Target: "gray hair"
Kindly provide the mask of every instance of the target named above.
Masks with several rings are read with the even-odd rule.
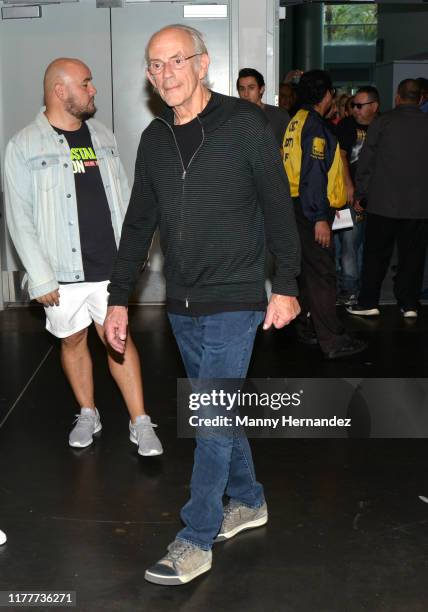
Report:
[[[204,41],[202,33],[196,29],[190,26],[182,24],[172,24],[162,28],[151,36],[146,46],[145,51],[145,59],[148,64],[149,60],[149,56],[148,52],[151,42],[155,36],[166,30],[173,29],[182,31],[187,33],[191,38],[193,42],[194,50],[195,54],[208,54],[207,48]]]

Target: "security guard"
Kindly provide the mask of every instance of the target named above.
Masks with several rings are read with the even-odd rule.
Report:
[[[291,120],[284,137],[283,150],[283,160],[290,184],[302,251],[301,273],[299,283],[301,314],[295,322],[299,340],[307,344],[318,344],[327,360],[346,357],[362,352],[366,347],[366,343],[348,335],[336,314],[336,283],[334,245],[331,228],[335,214],[334,209],[346,205],[346,192],[343,167],[337,140],[324,118],[332,103],[334,92],[330,76],[322,70],[312,70],[303,74],[299,83],[298,92],[301,108]]]

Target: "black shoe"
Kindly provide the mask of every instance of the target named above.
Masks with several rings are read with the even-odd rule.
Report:
[[[359,353],[365,350],[368,346],[366,342],[355,338],[349,338],[342,346],[333,349],[324,353],[325,359],[332,360],[342,358],[346,358]]]
[[[358,300],[357,294],[355,293],[346,293],[342,292],[337,295],[336,301],[336,305],[352,306],[356,304],[357,304]]]

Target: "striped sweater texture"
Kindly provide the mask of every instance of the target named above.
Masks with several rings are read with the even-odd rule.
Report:
[[[155,118],[142,134],[135,165],[135,180],[123,227],[118,255],[109,287],[109,305],[126,305],[142,264],[146,260],[154,232],[159,227],[161,247],[165,258],[164,271],[168,298],[192,302],[262,302],[265,298],[265,255],[267,246],[277,260],[272,291],[284,295],[297,295],[296,277],[299,272],[300,248],[287,179],[272,130],[262,111],[254,104],[212,92],[212,103],[198,116],[203,129],[203,141],[185,171],[172,129],[174,112],[167,107],[163,116]]]

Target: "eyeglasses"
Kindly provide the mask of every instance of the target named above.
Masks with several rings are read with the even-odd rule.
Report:
[[[351,102],[350,105],[352,109],[356,108],[360,110],[361,110],[363,106],[371,104],[375,102],[375,100],[364,103],[359,103]]]
[[[156,75],[160,73],[164,70],[166,64],[169,64],[171,68],[179,70],[183,69],[186,64],[187,60],[191,59],[196,56],[203,54],[201,53],[195,53],[195,54],[185,57],[182,55],[177,55],[173,57],[165,62],[161,60],[152,60],[148,62],[147,68],[151,75]]]

